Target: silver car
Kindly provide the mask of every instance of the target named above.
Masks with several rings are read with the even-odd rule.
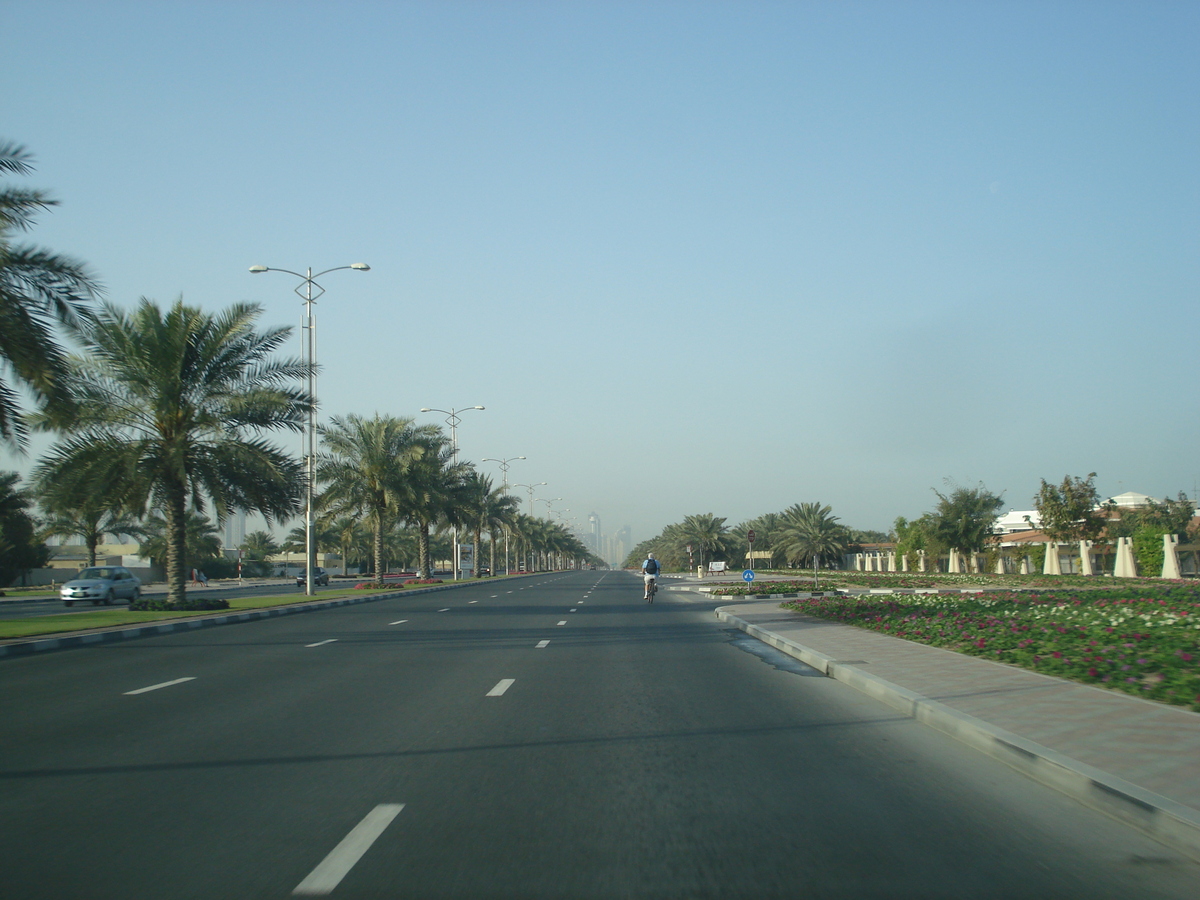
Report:
[[[90,600],[93,605],[110,604],[117,599],[125,599],[134,600],[140,597],[140,580],[127,569],[120,566],[98,566],[84,569],[77,578],[64,584],[59,593],[66,607],[71,607],[75,601]]]

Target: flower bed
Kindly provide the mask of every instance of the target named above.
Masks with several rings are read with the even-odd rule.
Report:
[[[794,600],[782,605],[799,612],[1011,664],[1200,711],[1200,590],[1189,586],[1108,591],[1000,592],[957,595],[894,595],[842,596]]]

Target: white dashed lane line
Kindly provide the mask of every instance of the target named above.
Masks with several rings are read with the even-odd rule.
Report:
[[[338,639],[327,639],[322,641],[306,645],[306,647],[311,648],[322,646],[329,643],[336,642]]]
[[[575,613],[577,610],[577,608],[573,608],[569,610],[571,613]]]
[[[543,649],[549,645],[550,641],[548,640],[541,640],[536,646],[537,649]]]
[[[443,608],[438,610],[439,613],[449,611],[450,608]]]
[[[293,891],[292,895],[317,896],[330,894],[378,838],[404,807],[404,804],[380,804],[375,807],[324,859]]]
[[[393,622],[392,622],[388,624],[393,626],[406,623],[410,620],[404,619],[406,620],[400,620]]]
[[[485,695],[489,697],[497,697],[501,696],[515,683],[515,679],[502,679]]]
[[[478,602],[477,600],[473,600],[469,601],[469,604],[474,604]]]
[[[563,626],[567,624],[567,620],[562,620],[557,623],[558,626]]]
[[[184,677],[181,678],[125,692],[124,695],[137,695],[191,681],[196,677]]]

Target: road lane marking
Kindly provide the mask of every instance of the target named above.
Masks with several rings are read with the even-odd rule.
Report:
[[[318,647],[330,643],[338,641],[336,639],[327,639],[322,641],[306,645],[306,647],[311,648]]]
[[[400,620],[393,622],[389,623],[389,625],[397,625],[406,623],[410,620],[404,619],[406,620]]]
[[[136,695],[187,682],[195,679],[195,677],[185,677],[129,691],[123,693],[126,695]]]
[[[577,608],[573,608],[569,610],[571,611],[569,612],[573,613],[577,611]]]
[[[450,608],[443,608],[438,610],[439,613],[449,611]]]
[[[536,646],[537,649],[543,649],[549,645],[550,641],[548,640],[541,640]]]
[[[567,624],[566,620],[562,620],[557,623],[558,626],[562,626],[566,624]]]
[[[473,600],[469,601],[469,604],[474,604],[478,602],[478,600]]]
[[[502,679],[485,695],[489,697],[496,697],[501,696],[515,683],[515,679]]]
[[[405,804],[380,804],[375,807],[324,859],[293,891],[292,895],[325,895],[331,893],[400,812]]]

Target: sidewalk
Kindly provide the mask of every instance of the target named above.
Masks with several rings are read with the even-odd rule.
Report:
[[[1200,714],[958,653],[783,610],[775,599],[744,602],[717,608],[717,616],[778,649],[995,758],[1200,860]]]

